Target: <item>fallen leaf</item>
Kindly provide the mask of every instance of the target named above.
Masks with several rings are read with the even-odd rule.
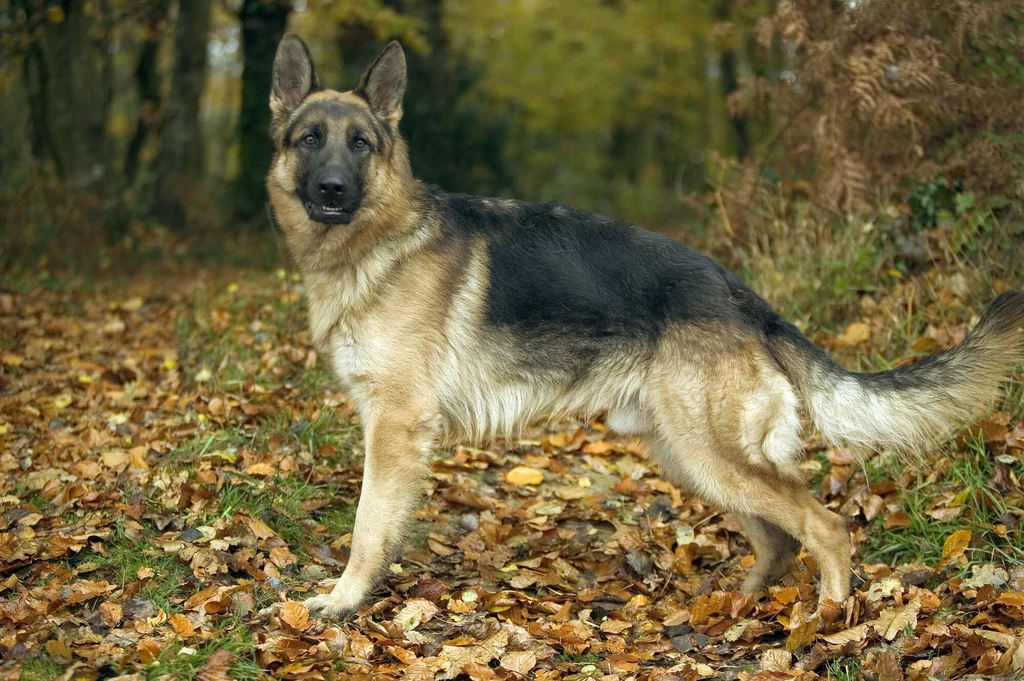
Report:
[[[791,631],[786,640],[786,649],[791,653],[810,644],[814,639],[820,626],[820,620],[816,615],[807,620],[802,622]]]
[[[303,604],[297,601],[287,601],[281,608],[279,615],[280,619],[293,630],[298,631],[305,631],[309,626],[309,611]]]
[[[259,462],[247,467],[246,472],[248,475],[259,476],[272,476],[277,473],[276,469],[268,463],[264,462]]]
[[[173,614],[168,617],[168,622],[177,635],[182,638],[190,638],[195,635],[195,630],[193,624],[186,616],[179,614]]]
[[[761,654],[761,670],[771,672],[786,672],[792,667],[792,653],[781,648],[768,648]]]
[[[51,403],[50,408],[57,411],[60,411],[65,409],[73,403],[73,396],[69,394],[63,394],[53,399]]]
[[[904,681],[904,675],[900,665],[898,656],[892,649],[887,649],[878,654],[875,670],[878,676],[878,681]]]
[[[145,665],[147,665],[157,659],[160,655],[161,647],[157,641],[151,638],[147,638],[139,642],[138,647],[139,660]]]
[[[258,519],[250,519],[248,522],[248,526],[251,532],[259,539],[267,539],[276,536],[276,532],[265,523]]]
[[[203,667],[199,669],[195,677],[195,681],[231,681],[231,677],[229,674],[230,665],[237,660],[237,656],[227,650],[221,649],[213,653],[207,660]]]
[[[875,620],[870,623],[878,633],[882,635],[885,639],[891,641],[909,625],[916,626],[918,614],[920,610],[920,602],[915,599],[901,607],[887,609]]]
[[[402,609],[396,616],[394,621],[401,625],[407,631],[412,631],[422,623],[430,621],[439,611],[439,607],[427,599],[421,598],[414,598],[407,601],[405,605]]]
[[[112,628],[119,625],[123,617],[123,610],[121,604],[113,602],[103,602],[99,607],[101,618],[106,625]]]
[[[977,564],[971,566],[972,575],[963,580],[963,585],[968,587],[977,589],[989,584],[996,587],[1001,587],[1008,583],[1009,576],[1006,570],[989,563]]]
[[[840,344],[849,347],[857,345],[867,341],[871,336],[870,328],[865,322],[856,322],[849,325],[837,339]]]
[[[997,597],[996,602],[1003,605],[1024,609],[1024,592],[1004,592]]]
[[[351,635],[350,640],[350,650],[352,655],[359,659],[368,660],[373,656],[374,646],[373,642],[368,638],[355,630]]]
[[[46,641],[45,648],[51,655],[60,657],[66,660],[71,660],[73,656],[72,652],[63,638],[58,638]]]
[[[122,450],[114,450],[101,453],[101,460],[104,465],[110,468],[115,468],[127,465],[131,459],[129,454]]]
[[[456,646],[448,645],[442,646],[441,651],[438,656],[443,665],[443,673],[436,678],[441,679],[453,679],[473,664],[487,665],[492,660],[501,657],[508,643],[509,635],[508,630],[502,629],[481,643],[464,646]]]
[[[537,658],[534,652],[526,650],[520,651],[510,651],[504,654],[500,660],[500,666],[505,669],[521,675],[525,676],[533,669],[537,662]]]
[[[828,643],[839,646],[843,646],[849,643],[862,641],[867,635],[869,631],[869,626],[866,622],[854,627],[821,637]]]
[[[616,444],[602,440],[598,440],[587,444],[582,447],[582,451],[587,454],[596,455],[601,455],[608,454],[616,449]]]
[[[540,485],[544,480],[543,472],[527,466],[516,466],[507,472],[505,478],[507,483],[519,485],[529,485],[533,486]]]
[[[942,552],[942,560],[940,565],[947,565],[963,555],[971,540],[972,534],[970,530],[957,530],[949,535],[944,542]]]
[[[908,527],[912,527],[912,521],[906,513],[902,511],[897,511],[886,516],[883,525],[886,530],[897,528]]]

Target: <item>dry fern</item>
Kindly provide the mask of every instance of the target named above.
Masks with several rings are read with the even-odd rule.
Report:
[[[907,178],[927,178],[940,174],[957,177],[978,190],[1024,197],[1024,119],[1019,112],[1024,93],[1024,4],[1017,0],[906,0],[902,2],[821,3],[816,0],[795,0],[780,4],[774,15],[758,21],[753,34],[762,49],[780,48],[788,56],[793,78],[769,83],[763,79],[751,79],[727,101],[730,115],[749,116],[770,108],[781,133],[748,162],[758,167],[769,161],[785,182],[808,181],[833,211],[868,212],[881,199],[892,195]],[[744,172],[733,202],[745,203],[755,198],[750,177],[761,178]],[[1018,71],[991,65],[988,55],[998,55],[1001,64],[1017,64]],[[738,204],[730,209],[742,216],[744,208]]]

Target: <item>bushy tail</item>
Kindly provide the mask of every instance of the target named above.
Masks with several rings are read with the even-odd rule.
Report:
[[[987,309],[978,324],[961,343],[909,365],[880,373],[858,374],[843,369],[786,321],[772,321],[766,330],[769,350],[797,388],[815,425],[832,443],[876,449],[886,445],[904,451],[913,451],[948,437],[955,428],[977,416],[979,411],[990,408],[999,395],[1001,385],[1016,364],[1024,358],[1024,290],[1002,293]]]

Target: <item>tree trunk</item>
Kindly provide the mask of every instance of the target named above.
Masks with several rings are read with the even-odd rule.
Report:
[[[721,91],[723,98],[727,97],[739,88],[736,47],[729,45],[725,45],[720,55],[721,79]],[[738,158],[742,160],[748,155],[750,147],[750,137],[747,118],[743,116],[730,116],[729,121],[735,152]],[[729,21],[731,13],[731,0],[719,0],[714,7],[714,15],[715,19],[722,22]]]
[[[156,182],[153,211],[157,217],[176,229],[184,229],[184,200],[191,187],[195,186],[202,171],[202,143],[199,125],[199,113],[200,101],[205,82],[207,55],[207,37],[210,20],[211,0],[179,0],[178,13],[174,35],[174,63],[171,76],[171,85],[166,104],[166,113],[161,132],[161,146],[156,165]]]
[[[157,71],[160,40],[160,28],[166,18],[169,0],[155,0],[149,10],[143,18],[146,35],[141,47],[135,76],[139,95],[139,117],[134,135],[130,141],[125,159],[124,173],[128,182],[134,181],[138,167],[139,154],[159,120],[160,108],[159,78]]]
[[[38,157],[52,159],[59,177],[69,185],[78,188],[96,189],[109,175],[109,142],[106,132],[109,84],[104,82],[105,61],[110,59],[94,40],[93,35],[102,24],[87,13],[87,4],[81,0],[66,0],[51,7],[61,9],[60,21],[50,20],[44,23],[42,33],[26,53],[24,65],[33,128],[31,133],[32,151]]]
[[[245,0],[239,13],[242,29],[244,60],[239,128],[239,160],[238,173],[233,185],[233,203],[236,217],[245,222],[265,215],[265,179],[273,154],[273,147],[269,134],[270,119],[269,100],[273,63],[277,46],[284,34],[291,5],[284,0],[265,2],[258,0]]]

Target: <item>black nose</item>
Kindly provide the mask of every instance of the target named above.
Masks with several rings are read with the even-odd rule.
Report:
[[[320,195],[324,200],[331,201],[341,199],[345,193],[345,185],[340,176],[330,176],[321,179],[318,187]]]

